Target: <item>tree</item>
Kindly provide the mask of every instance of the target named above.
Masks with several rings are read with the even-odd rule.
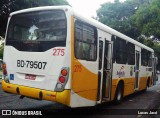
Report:
[[[117,0],[113,3],[108,3],[102,4],[101,8],[97,10],[97,15],[99,19],[99,21],[115,29],[124,34],[125,34],[130,37],[135,39],[136,38],[140,35],[140,31],[139,30],[134,23],[133,19],[131,18],[139,8],[142,4],[145,5],[150,3],[150,0],[127,0],[124,2],[119,2],[119,0]]]
[[[160,4],[159,0],[152,0],[152,1],[149,5],[145,6],[142,5],[138,11],[137,9],[137,13],[136,11],[135,15],[133,15],[133,18],[137,27],[139,28],[137,29],[140,29],[141,34],[145,35],[145,36],[149,37],[151,36],[155,38],[153,39],[160,39],[160,22],[159,24],[160,20]]]
[[[3,36],[5,35],[5,32],[7,23],[8,17],[10,13],[15,11],[28,8],[41,6],[45,6],[60,5],[69,5],[67,1],[65,0],[1,0],[0,3],[0,21],[1,19],[0,26],[0,35]]]

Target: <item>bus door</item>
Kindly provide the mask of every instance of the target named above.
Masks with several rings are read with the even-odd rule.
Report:
[[[136,51],[136,60],[135,73],[135,89],[138,89],[139,78],[139,74],[140,70],[139,71],[140,61],[140,52],[138,51]]]
[[[101,39],[99,42],[99,70],[98,75],[99,73],[98,77],[99,75],[99,92],[98,92],[99,94],[98,95],[99,99],[97,100],[104,101],[110,101],[111,89],[111,84],[112,80],[111,82],[112,65],[112,49],[113,45],[112,47],[112,42],[110,42],[106,40],[102,41]]]
[[[112,47],[113,47],[112,45],[113,43],[106,40],[105,39],[105,43],[104,58],[103,73],[102,88],[102,96],[103,100],[105,100],[109,101],[110,100],[111,90],[111,85],[112,79],[111,81],[112,67]]]
[[[158,78],[156,74],[157,69],[156,71],[157,62],[157,58],[155,57],[153,58],[152,59],[152,73],[153,81],[153,85],[155,85],[157,80],[158,80]]]

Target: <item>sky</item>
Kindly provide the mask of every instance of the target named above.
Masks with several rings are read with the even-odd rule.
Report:
[[[101,4],[108,2],[112,2],[115,0],[67,0],[71,6],[72,6],[75,11],[86,16],[91,17],[96,17],[96,10],[99,9]],[[120,0],[123,1],[125,0]]]

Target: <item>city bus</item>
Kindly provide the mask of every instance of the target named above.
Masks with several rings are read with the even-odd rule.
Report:
[[[116,103],[120,103],[124,97],[138,91],[144,91],[155,83],[156,61],[154,50],[103,24],[92,18],[88,18],[75,12],[71,6],[47,6],[43,7],[38,7],[26,9],[14,12],[10,14],[7,27],[5,41],[3,63],[2,65],[3,71],[2,90],[11,94],[17,94],[21,98],[25,97],[56,102],[73,108],[78,107],[94,106],[105,102],[114,101]]]

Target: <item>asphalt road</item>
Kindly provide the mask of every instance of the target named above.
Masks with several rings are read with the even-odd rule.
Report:
[[[148,118],[160,118],[160,116],[158,115],[142,115],[137,113],[149,111],[153,109],[159,114],[160,114],[160,76],[159,74],[159,80],[155,86],[151,87],[145,92],[139,92],[128,96],[124,98],[124,99],[120,105],[115,105],[111,102],[100,105],[93,107],[79,108],[73,109],[67,108],[67,107],[57,103],[43,100],[41,101],[33,99],[27,98],[26,97],[22,99],[19,98],[20,96],[12,94],[4,93],[0,88],[0,110],[9,109],[21,111],[30,110],[35,110],[42,111],[43,116],[47,114],[51,115],[54,117],[66,116],[69,117],[80,117],[99,118]],[[1,110],[0,112],[0,117],[1,115]],[[0,87],[1,89],[1,85],[0,83]]]

